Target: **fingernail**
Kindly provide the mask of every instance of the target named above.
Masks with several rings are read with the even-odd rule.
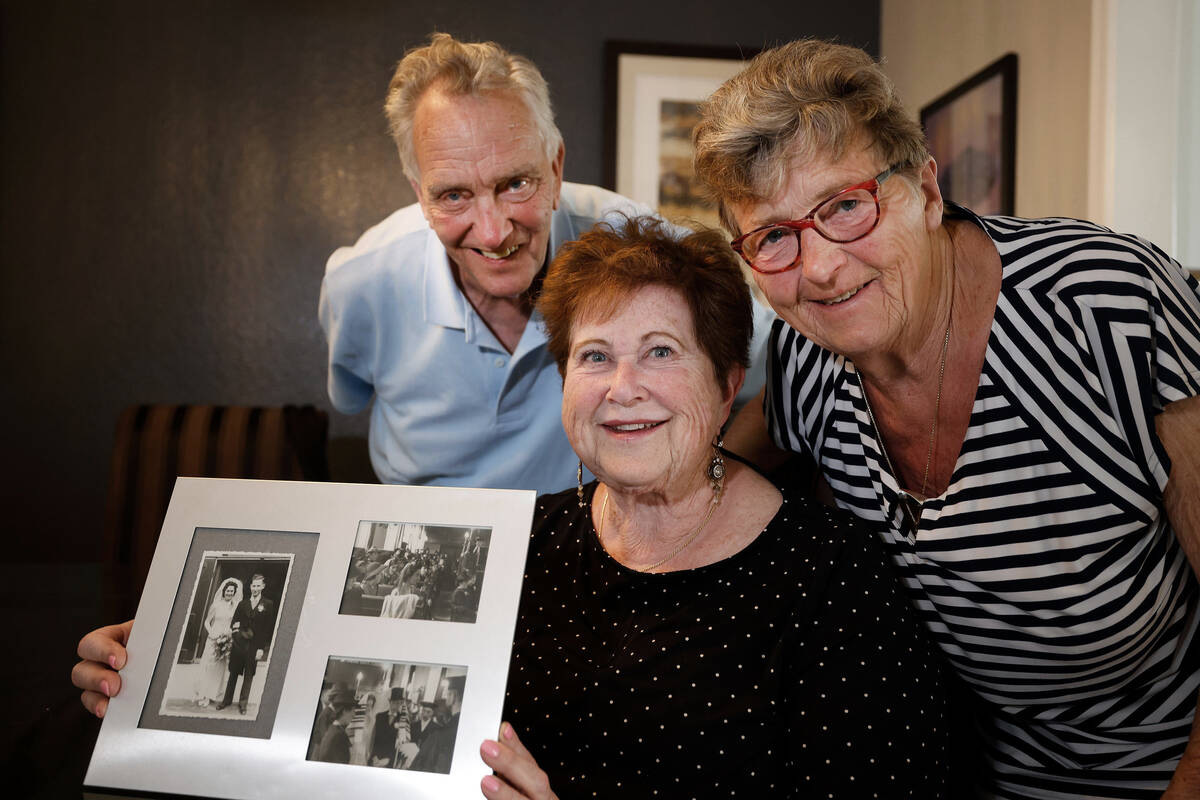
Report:
[[[500,752],[498,744],[486,739],[482,746],[484,754],[490,757],[494,758],[499,756]]]
[[[515,733],[511,725],[506,723],[502,729],[501,734],[505,739],[510,740],[514,739]]]
[[[110,687],[107,680],[103,680],[101,684],[101,690],[103,694],[107,697],[111,697]]]
[[[108,661],[109,664],[114,670],[117,669],[116,658],[116,654],[110,654]]]
[[[483,778],[482,781],[483,788],[487,791],[492,792],[500,791],[501,785],[498,779],[493,776],[489,775]]]
[[[95,716],[100,719],[104,717],[107,705],[107,701],[102,701],[98,703],[94,710]]]

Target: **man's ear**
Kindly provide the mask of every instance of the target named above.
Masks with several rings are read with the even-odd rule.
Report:
[[[552,208],[556,210],[558,209],[563,179],[563,173],[565,157],[565,143],[560,143],[556,157],[553,160],[551,166],[555,182],[554,189],[554,200]]]

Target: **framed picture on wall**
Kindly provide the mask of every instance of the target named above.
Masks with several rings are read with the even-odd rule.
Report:
[[[698,119],[698,106],[724,81],[739,71],[759,50],[607,41],[605,45],[606,105],[605,184],[621,194],[650,206],[672,221],[717,226],[719,222],[714,205],[704,200],[697,190],[692,171],[691,133]]]
[[[98,794],[196,796],[242,800],[288,800],[295,797],[411,798],[417,800],[476,796],[487,769],[478,749],[499,727],[535,493],[518,491],[274,481],[179,478],[175,485],[131,634],[120,694],[110,701],[85,780],[85,789]]]
[[[938,181],[943,197],[965,206],[979,214],[1014,214],[1017,54],[1009,53],[968,78],[921,109],[920,118],[932,154],[938,165]]]

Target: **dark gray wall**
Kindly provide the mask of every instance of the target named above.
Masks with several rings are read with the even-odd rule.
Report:
[[[566,177],[595,184],[602,180],[604,39],[756,47],[805,35],[837,38],[878,52],[879,0],[672,4],[622,0],[569,4],[558,2],[255,2],[204,3],[32,0],[4,3],[0,18],[3,282],[1,288],[3,450],[10,474],[2,481],[8,560],[91,560],[97,555],[114,422],[121,407],[138,402],[249,404],[313,403],[326,407],[323,338],[314,314],[327,253],[411,199],[379,110],[392,68],[402,54],[437,28],[468,39],[493,38],[539,63],[549,81],[568,149]],[[334,437],[362,436],[366,419],[334,416]]]

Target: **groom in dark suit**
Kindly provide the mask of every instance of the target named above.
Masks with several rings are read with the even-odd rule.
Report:
[[[271,600],[262,596],[266,579],[260,574],[255,574],[251,580],[249,597],[242,600],[235,610],[232,622],[232,642],[229,660],[229,676],[222,702],[217,706],[217,710],[222,710],[231,704],[238,676],[242,675],[242,685],[238,702],[239,713],[245,714],[252,681],[256,673],[258,660],[262,658],[271,641],[275,620],[275,607]]]

